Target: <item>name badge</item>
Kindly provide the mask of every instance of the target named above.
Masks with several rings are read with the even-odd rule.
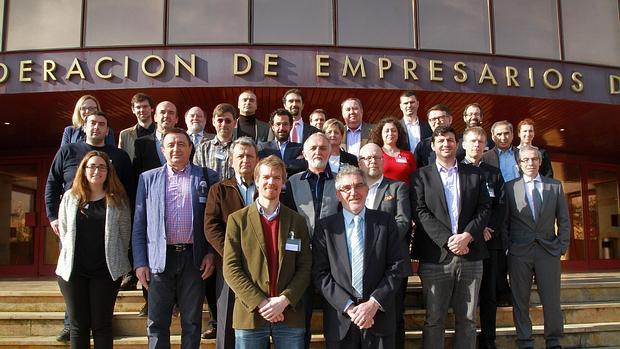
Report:
[[[301,241],[300,239],[296,239],[295,236],[294,232],[289,232],[289,237],[286,241],[285,245],[285,249],[286,251],[299,252],[301,251]]]
[[[199,196],[199,203],[206,203],[207,201],[207,197],[205,196]]]
[[[403,157],[400,156],[400,155],[396,158],[396,162],[399,163],[407,163],[407,159]]]
[[[221,152],[216,152],[215,155],[216,159],[223,160],[227,159],[226,158],[226,154]]]

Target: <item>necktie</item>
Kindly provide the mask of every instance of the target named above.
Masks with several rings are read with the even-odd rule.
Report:
[[[532,198],[534,209],[534,220],[536,221],[539,217],[541,212],[542,206],[542,198],[539,191],[537,190],[535,181],[532,181]]]
[[[291,132],[291,141],[295,143],[299,143],[299,139],[297,129],[298,131],[299,124],[296,120],[295,122],[294,120],[293,125]]]
[[[360,220],[361,216],[357,215],[354,218],[354,224],[353,233],[351,237],[351,259],[352,281],[352,285],[359,297],[363,297],[363,275],[364,253],[364,236],[361,227]]]

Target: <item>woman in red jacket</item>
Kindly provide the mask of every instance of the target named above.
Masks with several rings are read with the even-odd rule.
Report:
[[[414,156],[410,151],[402,150],[406,148],[406,139],[407,135],[404,130],[399,120],[393,117],[386,117],[376,124],[371,133],[371,141],[382,147],[384,164],[383,173],[384,177],[391,179],[402,181],[408,184],[410,183],[410,175],[417,168]]]

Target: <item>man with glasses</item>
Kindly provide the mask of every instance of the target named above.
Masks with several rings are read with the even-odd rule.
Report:
[[[216,135],[213,139],[201,143],[194,156],[193,160],[196,165],[210,168],[218,173],[220,180],[228,179],[234,175],[234,171],[229,161],[229,152],[233,139],[233,130],[236,124],[236,110],[231,104],[221,103],[214,108],[213,113],[212,123],[216,131]]]
[[[463,111],[463,119],[465,124],[465,128],[474,127],[482,127],[483,115],[484,115],[481,107],[479,103],[471,103],[466,106]],[[491,137],[488,137],[486,141],[485,147],[485,151],[493,148],[495,145]],[[459,139],[461,149],[463,147],[462,143],[463,137]]]
[[[323,329],[327,348],[395,348],[395,321],[396,317],[393,300],[402,280],[412,273],[405,246],[399,238],[394,217],[385,212],[369,209],[365,205],[369,189],[361,169],[346,165],[336,175],[336,195],[343,208],[341,212],[319,220],[315,229],[313,239],[313,265],[312,272],[314,285],[325,296]]]
[[[449,107],[444,104],[437,104],[429,109],[427,112],[428,122],[433,132],[438,126],[450,126],[452,123],[452,116]],[[416,163],[418,168],[426,166],[435,162],[436,157],[432,145],[432,136],[429,136],[418,143],[414,151],[414,155],[416,159]],[[464,157],[464,151],[460,152],[457,151],[456,157],[460,162]]]
[[[372,209],[388,213],[392,217],[394,217],[396,222],[399,241],[408,250],[411,240],[411,211],[408,186],[404,182],[388,179],[383,176],[383,158],[381,149],[377,144],[369,143],[361,147],[359,159],[359,167],[369,188],[366,200],[366,207]],[[404,313],[404,305],[407,283],[407,278],[404,278],[395,295],[396,326],[396,348],[404,348],[405,333],[403,313]]]
[[[259,154],[259,158],[264,158],[270,155],[275,155],[285,162],[287,170],[287,175],[290,176],[305,170],[308,166],[302,155],[303,145],[299,143],[291,142],[289,138],[292,120],[292,116],[289,111],[283,108],[278,108],[271,114],[270,119],[271,130],[275,136],[275,140],[258,143]]]
[[[540,175],[539,171],[542,157],[538,149],[529,145],[521,146],[519,153],[520,167],[523,173],[522,177],[506,183],[505,190],[508,213],[506,222],[507,232],[508,267],[514,304],[513,311],[519,348],[533,348],[532,324],[529,316],[530,298],[533,276],[536,276],[537,287],[544,313],[544,333],[546,348],[561,349],[560,340],[563,335],[563,317],[560,305],[560,283],[561,266],[560,259],[568,250],[570,239],[571,226],[566,198],[560,181]]]
[[[420,261],[419,270],[426,312],[426,316],[423,331],[423,349],[444,348],[445,322],[449,307],[452,306],[455,319],[454,347],[460,349],[467,348],[476,349],[476,308],[483,270],[482,260],[488,256],[483,233],[489,219],[491,204],[485,180],[482,176],[479,168],[458,162],[456,156],[457,144],[455,130],[448,126],[439,126],[433,131],[432,146],[436,154],[435,162],[417,170],[412,174],[411,203],[416,229],[413,240],[413,258]]]

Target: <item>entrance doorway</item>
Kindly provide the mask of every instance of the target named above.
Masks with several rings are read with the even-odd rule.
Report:
[[[58,256],[58,239],[49,226],[45,211],[44,196],[45,183],[49,166],[49,158],[37,157],[22,157],[18,158],[3,158],[0,162],[0,276],[42,276],[53,275]]]

